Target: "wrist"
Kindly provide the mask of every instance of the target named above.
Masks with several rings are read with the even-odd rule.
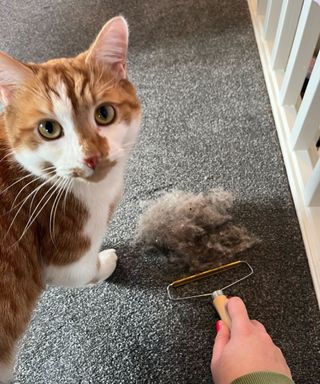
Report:
[[[261,371],[259,372],[253,372],[249,374],[240,377],[234,380],[231,384],[294,384],[294,382],[289,377],[279,373],[266,371]]]

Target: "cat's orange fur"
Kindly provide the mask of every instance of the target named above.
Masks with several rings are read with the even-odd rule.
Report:
[[[101,161],[95,172],[85,178],[87,183],[95,184],[106,178],[117,165],[117,160],[110,160],[110,142],[95,129],[88,117],[91,106],[104,99],[117,108],[117,124],[129,124],[140,116],[140,107],[134,88],[123,74],[124,66],[118,68],[112,63],[108,66],[94,60],[88,62],[87,58],[92,49],[74,58],[52,60],[42,64],[23,64],[12,62],[27,74],[21,83],[13,90],[1,83],[1,56],[0,60],[0,90],[6,105],[4,112],[0,116],[0,228],[1,232],[0,247],[0,381],[5,380],[5,372],[1,377],[1,369],[12,365],[17,341],[22,335],[26,328],[38,298],[45,287],[45,269],[48,265],[62,268],[80,260],[83,254],[89,251],[93,241],[84,229],[91,213],[85,203],[70,191],[63,194],[55,216],[53,237],[50,225],[53,205],[59,189],[54,194],[48,193],[52,183],[47,183],[40,188],[43,178],[38,178],[18,163],[12,151],[24,149],[35,151],[43,145],[43,139],[34,132],[38,122],[54,114],[53,95],[60,97],[58,88],[63,83],[72,106],[73,122],[84,158],[88,157],[98,152],[101,156]],[[110,218],[118,202],[121,191],[117,191],[105,208],[105,225]],[[28,230],[24,232],[32,211],[39,204],[43,208]],[[43,169],[53,165],[49,160],[43,163]],[[73,176],[77,177],[83,174],[75,168]],[[47,194],[45,206],[41,201]],[[93,261],[99,266],[99,258]],[[33,199],[28,198],[33,192]],[[91,282],[100,280],[93,278]],[[38,193],[34,193],[39,186]]]

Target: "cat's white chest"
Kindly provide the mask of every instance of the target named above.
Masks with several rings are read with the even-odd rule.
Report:
[[[83,232],[90,240],[91,245],[90,248],[90,252],[98,253],[107,228],[108,219],[115,203],[119,198],[122,192],[122,185],[123,173],[121,167],[116,168],[111,171],[105,179],[97,183],[86,184],[81,182],[74,185],[73,192],[78,199],[82,202],[88,212],[89,216],[87,221],[85,224]]]

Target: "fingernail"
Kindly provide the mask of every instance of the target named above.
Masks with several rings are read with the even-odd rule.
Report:
[[[216,322],[216,332],[218,333],[221,329],[222,325],[222,321],[220,320]]]

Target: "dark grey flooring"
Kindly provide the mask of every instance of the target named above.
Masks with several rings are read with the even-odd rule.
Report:
[[[250,314],[264,323],[277,344],[282,347],[297,383],[320,383],[319,359],[320,345],[320,317],[301,236],[287,180],[246,2],[242,0],[160,0],[141,1],[77,0],[0,0],[0,48],[21,59],[37,61],[78,53],[86,48],[107,19],[120,13],[126,16],[130,24],[131,38],[129,63],[130,77],[137,87],[142,100],[144,115],[140,139],[128,168],[125,196],[106,239],[106,245],[116,247],[120,256],[119,267],[110,281],[95,288],[76,290],[50,289],[43,295],[24,341],[17,369],[17,383],[29,384],[78,383],[107,384],[152,383],[207,384],[211,382],[209,364],[217,317],[209,301],[178,303],[171,303],[166,296],[167,267],[159,256],[142,253],[132,242],[136,220],[141,211],[141,201],[156,196],[157,191],[175,188],[191,191],[205,191],[213,187],[222,187],[237,194],[233,217],[261,238],[262,243],[242,256],[254,266],[255,276],[229,293],[241,295],[247,303]]]

